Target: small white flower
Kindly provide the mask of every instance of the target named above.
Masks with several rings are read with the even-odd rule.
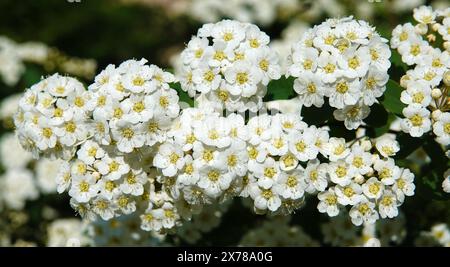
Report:
[[[364,194],[367,198],[376,200],[380,198],[384,191],[385,186],[376,177],[372,177],[366,181],[362,186],[363,192]]]
[[[159,147],[158,152],[155,156],[153,160],[153,165],[158,168],[161,169],[163,174],[170,177],[175,176],[179,170],[181,170],[184,165],[184,154],[181,148],[175,144],[168,143],[164,143]]]
[[[77,152],[78,159],[89,165],[93,164],[96,160],[102,158],[105,154],[105,152],[97,143],[90,140],[87,140],[80,148]]]
[[[397,165],[396,167],[394,160],[391,158],[388,158],[384,159],[379,159],[375,160],[373,168],[377,171],[378,177],[383,184],[386,185],[391,185],[400,177],[401,173],[400,169]]]
[[[89,200],[97,195],[98,188],[96,184],[95,178],[90,174],[85,174],[87,175],[77,175],[72,177],[72,183],[69,192],[68,191],[69,195],[70,196],[76,200],[77,202],[84,203],[88,202]]]
[[[404,132],[409,133],[413,137],[419,137],[431,130],[431,122],[429,118],[430,112],[425,108],[418,104],[412,104],[403,109],[403,114],[406,118],[401,121],[401,127]]]
[[[360,185],[356,183],[353,182],[345,186],[336,186],[335,189],[336,196],[338,197],[338,202],[342,205],[346,206],[347,205],[352,205],[352,206],[356,205],[360,201],[363,196],[362,195],[362,189]]]
[[[341,186],[345,186],[351,183],[352,178],[355,177],[356,173],[355,169],[351,168],[349,164],[348,164],[343,160],[339,160],[335,162],[330,162],[328,165],[328,171],[330,178],[332,182]]]
[[[375,204],[369,201],[365,198],[362,198],[362,199],[359,204],[356,205],[352,207],[349,213],[352,223],[357,226],[361,225],[364,222],[370,224],[375,223],[377,219],[378,221],[379,216],[377,212],[374,208]]]
[[[435,22],[435,16],[436,16],[432,9],[432,7],[428,6],[421,6],[417,8],[414,8],[413,12],[413,16],[416,21],[420,23],[427,24],[431,24]]]
[[[392,189],[395,193],[400,203],[404,202],[404,197],[406,196],[410,196],[414,195],[415,186],[414,181],[414,174],[408,169],[403,169],[402,167],[400,177],[396,180],[394,186],[393,184]]]
[[[399,205],[398,202],[397,197],[392,191],[388,190],[386,190],[383,195],[378,202],[378,207],[379,213],[382,218],[393,218],[397,216],[398,215],[398,211],[397,206]]]
[[[328,142],[324,144],[324,151],[329,157],[330,161],[336,161],[340,159],[344,159],[350,153],[350,149],[346,147],[345,139],[343,138],[337,138],[333,137],[328,140]]]
[[[326,191],[322,192],[318,194],[318,198],[320,201],[317,207],[320,213],[327,213],[328,216],[333,217],[337,216],[339,213],[339,209],[337,197],[335,193],[334,188],[330,188]]]
[[[436,141],[445,146],[450,144],[450,113],[448,112],[444,112],[439,116],[438,120],[434,122],[433,127],[433,131],[436,136],[437,136]]]
[[[308,161],[306,169],[304,171],[304,176],[303,178],[307,186],[305,190],[307,192],[313,194],[311,193],[317,192],[315,191],[321,192],[325,190],[328,184],[327,177],[327,164],[320,164],[320,161],[316,159]]]
[[[278,177],[277,182],[274,186],[274,190],[276,190],[279,195],[286,199],[298,199],[304,196],[305,185],[303,182],[303,171],[298,169],[292,171],[288,172],[284,172]]]
[[[258,186],[257,184],[252,184],[250,190],[250,195],[253,200],[254,198],[254,204],[255,208],[261,210],[265,210],[267,209],[273,212],[277,210],[281,205],[281,200],[274,187],[266,189]]]
[[[108,156],[104,156],[101,160],[95,163],[95,165],[100,173],[105,177],[103,178],[113,181],[120,179],[124,174],[128,173],[130,169],[129,164],[125,163],[124,158],[120,156],[112,157]]]
[[[400,149],[399,143],[395,140],[395,138],[389,135],[386,134],[381,136],[376,139],[375,146],[378,152],[384,157],[390,157],[395,156],[395,155]]]
[[[347,129],[352,130],[356,129],[363,123],[363,119],[364,119],[368,116],[370,112],[370,108],[367,106],[361,103],[357,103],[356,105],[350,105],[346,106],[345,105],[343,109],[338,109],[333,112],[333,115],[337,121],[344,121],[344,124]]]

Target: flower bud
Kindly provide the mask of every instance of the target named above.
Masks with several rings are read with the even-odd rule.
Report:
[[[431,94],[433,99],[439,99],[442,95],[442,93],[440,89],[438,88],[433,88]]]
[[[438,31],[441,25],[438,23],[434,23],[432,26],[432,30],[436,32]]]
[[[432,119],[436,121],[437,120],[438,120],[442,113],[439,109],[437,109],[433,111],[432,114]]]
[[[415,25],[415,32],[421,35],[425,35],[428,31],[428,27],[427,24],[420,23],[420,24]]]
[[[407,88],[407,85],[410,79],[410,76],[408,75],[403,75],[400,80],[400,83],[401,87],[406,88]]]
[[[443,76],[443,81],[446,86],[450,86],[450,71],[446,71]]]

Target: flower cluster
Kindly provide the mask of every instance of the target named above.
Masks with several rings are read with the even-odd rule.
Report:
[[[367,22],[354,20],[350,17],[340,19],[330,19],[304,33],[300,41],[292,46],[292,53],[289,58],[290,62],[286,75],[295,77],[294,88],[305,107],[313,106],[320,107],[324,106],[324,98],[328,97],[330,106],[338,109],[333,113],[336,119],[344,122],[347,129],[357,129],[361,124],[363,119],[367,117],[370,112],[370,106],[377,102],[377,98],[384,93],[388,79],[387,71],[390,66],[389,60],[391,53],[385,39],[381,37]]]
[[[18,137],[22,145],[26,150],[31,151],[36,158],[41,154],[47,157],[70,159],[75,151],[75,147],[86,140],[92,133],[92,127],[85,122],[88,117],[88,112],[93,109],[93,102],[90,102],[90,96],[81,83],[73,78],[57,75],[59,74],[55,74],[34,85],[28,90],[24,94],[19,103],[19,108],[15,118],[15,124],[17,128]]]
[[[99,216],[105,220],[124,214],[130,214],[139,209],[145,210],[150,202],[147,195],[150,188],[143,189],[148,182],[151,168],[151,159],[154,145],[165,140],[166,136],[165,130],[170,127],[172,119],[178,116],[179,109],[177,92],[169,87],[168,83],[174,81],[174,76],[153,65],[146,65],[146,59],[126,61],[117,67],[110,65],[95,78],[95,82],[86,91],[81,83],[72,78],[64,77],[56,74],[43,80],[26,91],[19,103],[19,110],[15,118],[18,135],[23,147],[33,152],[35,156],[54,157],[66,159],[56,175],[57,192],[61,193],[67,190],[72,198],[70,205],[84,217],[93,219]],[[44,166],[41,172],[48,174],[49,169]]]
[[[450,14],[448,10],[435,10],[427,6],[422,6],[414,10],[414,19],[419,23],[415,25],[408,23],[398,26],[392,31],[391,47],[397,50],[401,56],[402,61],[409,66],[415,66],[407,72],[401,79],[401,86],[406,89],[402,91],[400,101],[407,105],[403,110],[404,119],[401,124],[402,130],[414,137],[419,137],[432,130],[436,137],[436,141],[444,145],[450,145],[450,110],[448,95],[450,88]],[[443,38],[442,47],[439,47],[437,38]]]
[[[255,25],[228,20],[224,20],[214,24],[205,24],[198,32],[197,36],[193,37],[181,55],[182,66],[180,76],[180,80],[183,90],[187,91],[192,98],[198,92],[210,102],[221,105],[221,108],[230,111],[244,111],[248,109],[255,112],[262,107],[262,98],[265,94],[270,80],[279,79],[281,75],[277,54],[268,46],[270,38]]]

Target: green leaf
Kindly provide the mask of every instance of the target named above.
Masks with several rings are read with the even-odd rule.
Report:
[[[333,109],[327,104],[329,103],[325,103],[321,108],[313,107],[315,106],[307,107],[302,107],[301,115],[303,116],[303,121],[307,123],[309,125],[314,125],[318,126],[324,123],[333,119]],[[341,124],[342,126],[342,122],[338,122]]]
[[[440,175],[442,175],[449,166],[449,161],[445,154],[444,150],[442,149],[441,145],[438,144],[430,134],[426,140],[426,141],[423,146],[424,149],[428,156],[430,157],[432,166],[434,171],[438,173]]]
[[[393,65],[401,69],[405,72],[408,70],[408,66],[403,62],[401,56],[397,51],[398,50],[392,50],[391,58],[390,58]]]
[[[267,93],[265,101],[272,100],[282,100],[289,99],[295,96],[295,94],[293,86],[295,78],[293,77],[286,78],[283,76],[278,80],[274,80],[269,83],[267,89]]]
[[[401,86],[396,82],[392,80],[389,80],[386,86],[386,90],[383,97],[380,102],[388,112],[392,113],[400,117],[403,117],[402,111],[405,106],[400,100],[400,97],[402,90]]]
[[[23,77],[24,84],[26,88],[28,88],[40,81],[43,74],[44,74],[42,70],[36,66],[34,65],[29,64],[26,66],[26,70],[25,73]]]
[[[400,151],[396,154],[394,158],[397,159],[403,159],[410,155],[413,152],[419,148],[423,144],[425,140],[422,138],[414,138],[409,135],[410,134],[402,133],[398,133],[397,136],[396,140],[398,141],[400,147]]]
[[[374,135],[371,137],[378,137],[388,132],[390,128],[391,123],[396,119],[396,116],[393,114],[392,113],[388,113],[387,116],[388,116],[386,124],[380,127],[374,128],[373,130]]]
[[[169,84],[171,88],[176,90],[178,94],[179,98],[179,100],[184,102],[188,103],[190,107],[193,107],[194,105],[194,101],[186,92],[182,90],[181,86],[182,85],[178,82],[174,83],[171,83]]]
[[[369,126],[376,128],[378,127],[382,127],[386,125],[388,121],[388,114],[384,107],[381,105],[376,103],[370,107],[370,113],[368,117],[364,120]]]

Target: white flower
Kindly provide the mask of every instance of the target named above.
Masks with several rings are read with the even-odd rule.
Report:
[[[85,174],[87,175],[78,175],[72,176],[72,183],[69,192],[68,191],[69,195],[70,196],[76,200],[77,202],[84,203],[88,202],[89,200],[97,195],[98,187],[97,187],[95,178],[90,174]]]
[[[265,189],[271,188],[276,182],[281,172],[279,168],[279,163],[274,160],[273,158],[269,157],[267,159],[254,170],[253,169],[254,175],[257,179],[257,185]]]
[[[370,199],[379,199],[383,193],[385,188],[384,184],[379,181],[376,177],[370,177],[362,186],[362,187],[364,195]]]
[[[109,200],[98,197],[93,201],[92,206],[92,210],[97,214],[104,220],[108,220],[112,219],[115,215],[115,210],[117,209]]]
[[[302,77],[303,75],[312,74],[316,70],[317,66],[317,61],[319,54],[318,50],[311,48],[298,49],[294,48],[294,51],[292,55],[292,65],[288,69],[288,74],[295,77]]]
[[[128,173],[130,169],[129,165],[125,162],[123,157],[121,156],[112,157],[108,156],[104,156],[101,160],[96,162],[95,165],[100,173],[104,176],[105,179],[113,181],[120,179],[124,174]]]
[[[302,180],[303,176],[303,170],[297,169],[289,172],[284,172],[278,177],[277,182],[274,186],[274,190],[276,190],[279,195],[286,199],[298,199],[304,196],[305,185]]]
[[[408,105],[414,104],[418,104],[424,107],[426,107],[430,104],[432,100],[431,95],[431,88],[423,81],[416,81],[408,84],[407,90],[403,91],[402,91],[400,100],[404,103]]]
[[[246,34],[245,30],[240,23],[230,20],[222,20],[213,26],[211,30],[211,35],[214,39],[214,41],[223,41],[227,43],[227,47],[233,48],[237,47],[240,42],[244,39]]]
[[[403,109],[403,114],[406,118],[401,121],[401,127],[404,132],[409,133],[413,137],[419,137],[431,130],[431,122],[429,118],[430,112],[425,108],[418,104],[412,104]]]
[[[130,194],[135,196],[139,196],[143,194],[144,193],[144,189],[143,185],[147,182],[148,178],[145,172],[141,172],[133,170],[129,170],[131,171],[124,177],[124,181],[120,184],[120,191],[121,191],[126,194]]]
[[[339,213],[339,209],[337,197],[335,193],[334,188],[330,188],[326,191],[322,192],[318,194],[318,198],[320,201],[317,207],[320,213],[327,213],[328,216],[333,217],[337,216]]]
[[[260,187],[256,184],[252,184],[250,190],[250,195],[253,200],[254,198],[254,204],[255,208],[261,210],[265,210],[267,209],[273,212],[277,210],[281,205],[281,200],[274,187],[266,189]]]
[[[437,136],[436,141],[445,146],[450,144],[450,113],[448,112],[444,112],[439,116],[438,120],[434,122],[433,127],[433,131],[436,136]]]
[[[55,179],[57,186],[57,191],[58,193],[62,193],[68,189],[70,187],[71,183],[71,174],[70,165],[68,162],[64,161],[61,164]]]
[[[308,107],[313,105],[317,107],[322,107],[324,103],[324,98],[326,91],[326,89],[321,81],[320,76],[309,72],[304,72],[299,78],[294,80],[294,89],[297,93],[302,104]]]
[[[241,141],[237,141],[232,143],[230,147],[223,151],[219,153],[218,159],[216,163],[218,167],[221,166],[226,166],[229,172],[233,173],[238,176],[243,176],[247,173],[248,159],[248,154],[246,150],[246,143]]]
[[[378,207],[379,213],[382,218],[393,218],[397,216],[398,215],[398,211],[397,206],[399,205],[398,202],[397,197],[392,191],[388,190],[386,190],[383,194],[383,195],[378,202]]]
[[[304,190],[309,193],[313,193],[317,191],[321,192],[325,190],[328,184],[327,177],[327,164],[320,164],[320,160],[315,159],[308,161],[307,166],[304,171],[304,176],[303,178],[307,186]]]
[[[407,23],[405,24],[396,26],[392,32],[391,47],[396,49],[397,48],[402,44],[410,42],[411,40],[420,38],[420,37],[416,32],[415,34],[415,29],[413,25],[411,23]]]
[[[414,174],[408,169],[403,169],[402,167],[400,177],[396,180],[394,186],[393,184],[392,189],[395,193],[400,203],[404,202],[404,197],[406,196],[410,196],[414,195],[415,186],[414,181]]]
[[[418,64],[420,64],[423,60],[425,56],[426,55],[427,55],[431,48],[428,43],[420,38],[416,38],[406,42],[402,43],[398,48],[399,53],[402,55],[402,61],[409,65]]]
[[[324,150],[325,154],[329,156],[330,161],[336,161],[340,159],[344,159],[350,153],[350,149],[346,147],[345,139],[343,138],[339,138],[331,137],[324,145]]]
[[[271,136],[271,118],[269,115],[265,114],[263,115],[262,115],[250,118],[247,124],[248,131],[249,135],[249,143],[253,145],[257,145],[261,143],[262,142],[269,140]]]
[[[179,170],[181,170],[184,165],[184,154],[181,148],[175,144],[168,143],[164,143],[159,147],[158,152],[155,156],[153,160],[153,165],[158,168],[161,169],[163,174],[170,177],[175,176]]]
[[[121,120],[114,124],[114,125],[111,129],[112,134],[113,138],[117,143],[117,147],[119,151],[127,153],[131,153],[135,148],[139,148],[143,146],[145,142],[145,137],[143,133],[143,128],[141,123],[136,125],[124,120]]]
[[[346,206],[347,205],[351,205],[353,206],[360,202],[361,198],[363,197],[362,194],[362,189],[360,185],[356,183],[353,182],[345,186],[339,186],[339,185],[335,187],[335,192],[338,199],[339,204]]]
[[[350,166],[350,167],[355,169],[358,174],[364,175],[371,171],[373,169],[371,168],[372,162],[372,155],[364,150],[361,146],[357,145],[353,145],[351,149],[351,152],[345,160]]]
[[[303,134],[296,133],[294,132],[289,135],[289,149],[291,153],[295,155],[297,159],[301,161],[305,161],[310,160],[316,158],[318,153],[318,149],[315,145],[315,138],[314,133],[315,133],[314,129],[308,128],[304,130]]]
[[[450,193],[450,172],[448,169],[444,174],[444,181],[442,183],[442,187],[444,192],[449,193]]]
[[[335,162],[330,162],[328,165],[328,171],[330,179],[332,182],[341,186],[345,186],[351,183],[352,178],[355,177],[356,173],[355,169],[351,168],[349,164],[342,160],[339,160]]]
[[[421,6],[417,8],[414,8],[413,13],[413,15],[414,19],[420,23],[427,24],[431,24],[435,22],[435,16],[436,16],[432,9],[432,7],[428,6]]]
[[[105,152],[97,143],[90,140],[87,140],[80,148],[77,152],[78,159],[89,165],[92,164],[98,159],[102,158],[105,154]]]
[[[349,80],[344,78],[340,78],[333,84],[333,88],[327,92],[329,99],[330,106],[341,109],[346,105],[352,105],[356,104],[360,96],[360,84],[357,79],[353,80]]]
[[[370,112],[370,108],[367,106],[361,103],[357,103],[356,105],[350,105],[346,106],[345,105],[343,109],[338,109],[333,112],[333,115],[337,121],[344,121],[344,124],[347,129],[352,130],[356,129],[363,123],[363,119],[364,119],[368,116]]]
[[[250,63],[244,62],[238,62],[227,68],[224,74],[226,81],[233,85],[228,88],[231,94],[236,95],[241,95],[245,97],[249,97],[255,94],[257,90],[258,83],[261,81],[262,77],[261,73],[256,70]]]
[[[381,97],[386,89],[386,85],[388,81],[389,77],[387,73],[383,71],[381,71],[376,68],[371,68],[368,73],[366,77],[361,80],[362,88],[362,95],[363,103],[370,106],[377,102],[376,98]]]
[[[231,144],[230,131],[230,126],[227,119],[223,117],[210,116],[204,120],[202,124],[194,130],[195,137],[196,135],[200,141],[209,146],[215,146],[221,148],[227,147]]]
[[[326,51],[324,51],[320,53],[318,60],[318,66],[321,68],[318,68],[317,73],[324,83],[334,83],[338,77],[342,75],[342,71],[338,68],[337,63],[336,55],[331,54]]]
[[[200,178],[198,182],[198,186],[204,190],[207,195],[213,198],[217,197],[225,190],[229,187],[232,180],[232,175],[224,170],[223,168],[212,167],[210,166],[205,166],[200,169]]]
[[[256,63],[259,68],[261,79],[262,85],[267,85],[270,80],[278,80],[281,76],[281,69],[278,63],[278,55],[274,51],[267,47],[264,47],[256,52],[250,53],[250,56],[253,57],[252,61]]]
[[[356,205],[352,207],[349,213],[352,223],[357,226],[361,225],[364,222],[369,224],[373,224],[377,219],[378,221],[379,216],[376,210],[374,210],[375,204],[371,202],[364,198],[363,197],[359,204]]]
[[[367,47],[361,47],[358,49],[354,48],[350,48],[345,51],[342,56],[338,58],[338,64],[342,70],[342,74],[347,78],[352,79],[365,76],[369,68],[370,61],[370,53]]]
[[[400,149],[399,143],[395,140],[395,138],[387,134],[381,136],[376,139],[375,146],[378,152],[384,157],[390,157],[395,156],[395,155]]]
[[[378,177],[383,184],[386,185],[391,185],[400,177],[401,173],[400,169],[397,165],[396,167],[394,160],[391,158],[388,158],[384,159],[379,159],[375,160],[373,168],[377,171]]]

